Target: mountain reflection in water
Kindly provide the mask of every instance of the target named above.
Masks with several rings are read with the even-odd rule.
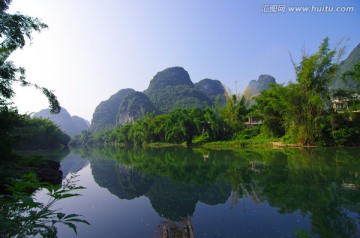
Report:
[[[189,234],[188,222],[192,222],[191,231],[198,237],[238,237],[242,235],[246,237],[295,237],[296,229],[303,229],[316,237],[360,237],[360,215],[360,167],[359,148],[288,149],[284,150],[262,149],[246,149],[230,151],[207,150],[200,148],[187,149],[181,148],[164,148],[148,149],[95,149],[84,151],[74,151],[89,161],[93,178],[96,183],[123,201],[135,201],[146,197],[158,215],[152,226],[152,233],[144,233],[141,228],[133,230],[132,237],[162,237],[165,231],[175,237],[185,237],[185,233]],[[257,225],[258,231],[251,233],[251,226],[238,223],[245,214],[255,220],[245,224]],[[143,215],[133,212],[134,219]],[[281,221],[283,225],[276,225],[277,220]],[[115,233],[113,237],[125,237]],[[126,228],[116,227],[120,230]]]

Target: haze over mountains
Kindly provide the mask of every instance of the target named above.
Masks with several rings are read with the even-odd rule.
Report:
[[[71,116],[65,108],[61,108],[61,110],[59,114],[52,114],[50,113],[50,109],[44,109],[34,114],[33,113],[33,117],[46,118],[50,120],[56,124],[62,130],[67,134],[70,136],[73,136],[79,134],[83,131],[88,129],[90,125],[90,123],[86,120],[80,117],[76,116]]]
[[[267,90],[270,86],[270,84],[276,84],[276,79],[270,75],[260,75],[258,79],[259,80],[252,80],[250,81],[248,86],[245,90],[244,94],[243,94],[246,99],[248,103],[252,104],[256,102],[253,100],[255,96],[259,95],[262,90]]]

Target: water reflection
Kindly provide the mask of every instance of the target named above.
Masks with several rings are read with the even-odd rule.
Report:
[[[236,206],[244,199],[250,199],[257,204],[267,204],[277,209],[280,214],[292,214],[299,212],[304,216],[311,216],[311,233],[320,237],[356,237],[360,235],[359,229],[360,199],[360,171],[359,148],[335,149],[311,149],[307,150],[293,149],[282,150],[264,149],[246,149],[234,151],[219,151],[199,149],[163,148],[159,149],[122,149],[114,150],[106,149],[102,150],[96,149],[78,152],[89,159],[94,179],[99,186],[106,188],[113,194],[122,199],[130,200],[144,195],[149,199],[154,210],[162,217],[172,222],[181,221],[194,215],[198,202],[213,206],[224,203],[230,198],[232,206]],[[222,221],[226,227],[228,221]]]
[[[119,164],[119,162],[112,160],[106,160],[96,159],[91,161],[92,174],[97,184],[102,187],[107,188],[111,193],[115,195],[121,199],[125,199],[130,200],[139,197],[143,195],[149,190],[153,183],[152,179],[145,176],[141,173],[137,172],[136,168],[130,166],[126,166]]]
[[[66,178],[70,173],[74,174],[76,173],[85,167],[89,164],[89,161],[86,159],[82,158],[77,154],[71,153],[61,160],[61,169],[63,173],[63,178]]]
[[[144,195],[149,198],[152,206],[160,216],[174,221],[181,220],[189,215],[192,216],[195,210],[195,207],[198,201],[211,205],[215,205],[221,203],[225,203],[231,192],[231,187],[223,181],[218,181],[211,183],[206,182],[200,183],[181,182],[177,176],[176,179],[149,171],[146,173],[139,168],[134,166],[121,164],[121,160],[103,159],[96,157],[91,160],[91,167],[94,179],[99,186],[107,188],[111,193],[122,199],[133,199]],[[187,173],[193,173],[189,169]],[[135,156],[135,160],[137,154],[130,154]]]

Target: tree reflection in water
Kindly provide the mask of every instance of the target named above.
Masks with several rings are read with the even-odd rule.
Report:
[[[169,222],[181,222],[193,215],[198,202],[210,205],[223,204],[230,198],[234,207],[243,198],[250,198],[257,203],[267,203],[277,208],[280,214],[289,214],[300,211],[303,216],[310,214],[312,227],[311,233],[323,237],[354,237],[359,235],[360,189],[360,162],[358,156],[360,148],[286,149],[282,150],[266,149],[246,149],[230,151],[207,150],[198,148],[191,149],[175,148],[146,149],[92,150],[89,156],[93,175],[97,183],[122,199],[131,199],[141,196],[149,197],[152,206],[160,216],[165,218]]]

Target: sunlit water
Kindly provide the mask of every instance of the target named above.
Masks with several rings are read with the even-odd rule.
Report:
[[[216,151],[200,149],[189,149],[171,148],[167,149],[97,150],[72,152],[61,162],[64,173],[77,172],[77,185],[86,186],[86,190],[81,190],[82,196],[63,200],[56,205],[62,212],[81,214],[92,225],[77,224],[78,235],[65,226],[58,225],[58,237],[160,237],[163,226],[181,229],[185,219],[190,219],[195,237],[295,237],[298,230],[305,230],[314,237],[360,237],[360,148],[339,149],[285,150],[261,149],[244,149],[236,151]],[[39,199],[45,199],[43,193],[38,194]]]

